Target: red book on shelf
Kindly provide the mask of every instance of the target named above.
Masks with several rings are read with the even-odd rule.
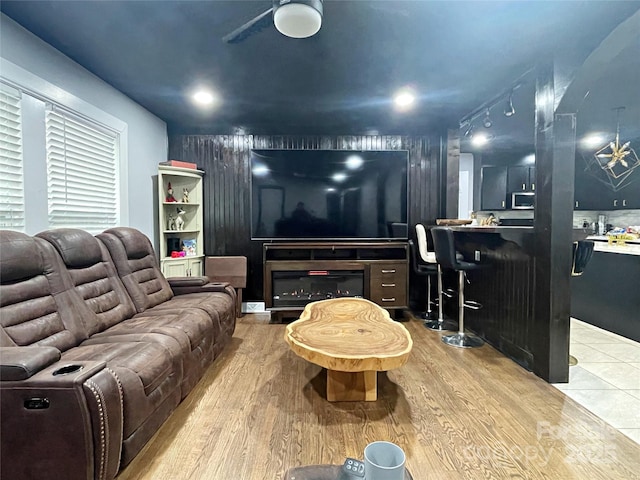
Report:
[[[197,165],[194,163],[177,160],[169,160],[165,162],[161,162],[161,166],[162,165],[185,168],[196,169],[197,169]]]

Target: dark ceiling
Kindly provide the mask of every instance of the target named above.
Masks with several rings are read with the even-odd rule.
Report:
[[[167,122],[170,133],[213,134],[240,132],[259,134],[361,134],[365,133],[410,134],[457,125],[459,119],[510,85],[537,62],[555,53],[576,66],[620,23],[640,8],[640,1],[403,1],[325,0],[323,26],[318,34],[308,39],[290,39],[278,33],[272,25],[238,44],[224,44],[220,38],[270,7],[271,1],[1,1],[0,10],[11,18]],[[222,100],[215,110],[203,112],[191,104],[187,95],[198,85],[209,85]],[[419,94],[419,103],[410,113],[394,113],[391,100],[394,90],[409,85]]]

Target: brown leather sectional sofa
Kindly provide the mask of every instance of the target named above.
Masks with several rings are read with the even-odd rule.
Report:
[[[132,460],[202,376],[207,368],[229,342],[235,327],[235,291],[226,283],[208,283],[207,277],[190,277],[166,280],[161,274],[150,240],[136,229],[112,228],[95,237],[83,230],[63,229],[43,232],[33,237],[18,232],[0,231],[0,400],[1,480],[44,479],[111,479]]]

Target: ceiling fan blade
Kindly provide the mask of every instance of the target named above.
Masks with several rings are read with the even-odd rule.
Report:
[[[273,8],[271,8],[246,23],[229,34],[223,37],[222,40],[224,43],[235,44],[243,41],[250,36],[273,24],[272,15]]]

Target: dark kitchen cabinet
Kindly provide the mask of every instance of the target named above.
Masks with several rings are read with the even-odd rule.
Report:
[[[615,192],[607,185],[596,178],[592,175],[577,167],[575,175],[574,192],[574,210],[610,210],[614,209],[614,198]]]
[[[481,210],[502,210],[506,209],[507,188],[507,166],[487,166],[482,168],[481,199]]]
[[[536,173],[536,167],[532,166],[510,166],[508,169],[508,178],[507,191],[508,193],[521,192],[531,192],[535,191]]]
[[[589,173],[576,166],[574,190],[574,210],[597,210],[606,211],[613,210],[636,209],[640,209],[640,178],[634,178],[635,172],[633,172],[628,181],[630,180],[629,184],[617,191],[613,191],[612,187],[603,181],[599,180]],[[636,174],[640,177],[640,172]],[[602,172],[595,172],[599,174]]]
[[[611,197],[612,201],[612,209],[640,209],[640,172],[633,172],[629,179],[633,180],[626,186],[618,191],[613,193]],[[634,174],[638,179],[633,179]]]

